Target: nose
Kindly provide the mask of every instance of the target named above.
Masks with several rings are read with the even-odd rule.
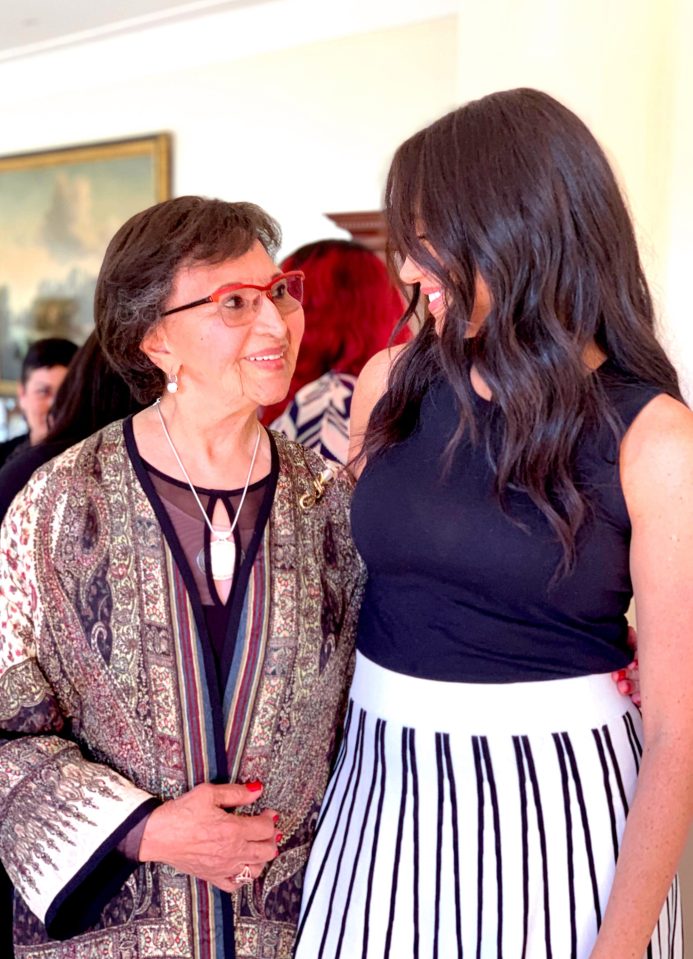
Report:
[[[258,309],[255,322],[256,327],[260,328],[264,332],[274,335],[284,335],[286,330],[286,323],[285,318],[273,301],[269,291],[259,297]]]
[[[401,266],[399,271],[399,275],[403,283],[407,285],[411,285],[422,282],[422,272],[417,263],[407,256]]]

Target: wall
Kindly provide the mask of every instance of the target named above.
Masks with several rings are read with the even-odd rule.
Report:
[[[456,18],[442,17],[240,57],[248,32],[228,17],[222,33],[216,20],[209,17],[202,36],[197,25],[187,24],[187,36],[168,28],[148,31],[148,43],[138,33],[0,65],[0,152],[8,153],[166,130],[174,132],[174,192],[215,195],[230,199],[251,199],[266,207],[284,226],[286,249],[338,230],[321,217],[323,212],[377,208],[381,202],[383,180],[391,154],[402,139],[453,105],[456,92]],[[272,39],[274,31],[263,4],[262,31]],[[286,43],[287,24],[277,23],[277,32]],[[429,9],[446,9],[443,1],[426,5]],[[206,44],[209,56],[199,57]]]
[[[557,3],[553,0],[495,0],[484,5],[459,0],[458,92],[461,102],[495,90],[519,86],[535,86],[557,96],[585,120],[606,149],[625,189],[636,225],[643,257],[661,315],[661,334],[682,377],[689,399],[693,400],[693,338],[687,282],[693,255],[693,112],[690,108],[693,70],[689,39],[693,36],[693,6],[686,0],[583,0],[579,3]]]

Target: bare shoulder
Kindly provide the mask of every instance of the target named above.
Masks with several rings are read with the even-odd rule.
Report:
[[[352,401],[350,423],[350,441],[349,460],[353,459],[359,455],[372,410],[387,389],[389,375],[393,365],[410,344],[403,344],[377,352],[364,366],[357,381]]]
[[[624,493],[631,515],[636,514],[656,497],[664,508],[666,498],[689,497],[693,466],[693,412],[676,399],[662,394],[650,401],[637,416],[623,439],[620,458],[621,474]]]
[[[401,344],[378,352],[365,364],[358,378],[355,391],[364,398],[372,396],[376,397],[376,402],[385,391],[390,371],[394,363],[403,351],[407,348],[408,344]]]

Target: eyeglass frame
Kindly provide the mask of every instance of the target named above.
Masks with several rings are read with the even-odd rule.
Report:
[[[283,279],[295,277],[305,281],[305,272],[298,270],[293,270],[277,274],[267,285],[261,285],[250,283],[238,283],[224,284],[207,297],[170,309],[159,314],[163,317],[209,303],[218,303],[224,294],[244,289],[252,289],[264,294],[271,300],[270,292],[273,286]],[[302,301],[297,301],[302,305]]]

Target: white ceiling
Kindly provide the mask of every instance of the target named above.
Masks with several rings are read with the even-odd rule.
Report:
[[[103,37],[235,7],[250,6],[263,0],[163,0],[71,0],[0,0],[0,60],[7,60],[88,40]]]

